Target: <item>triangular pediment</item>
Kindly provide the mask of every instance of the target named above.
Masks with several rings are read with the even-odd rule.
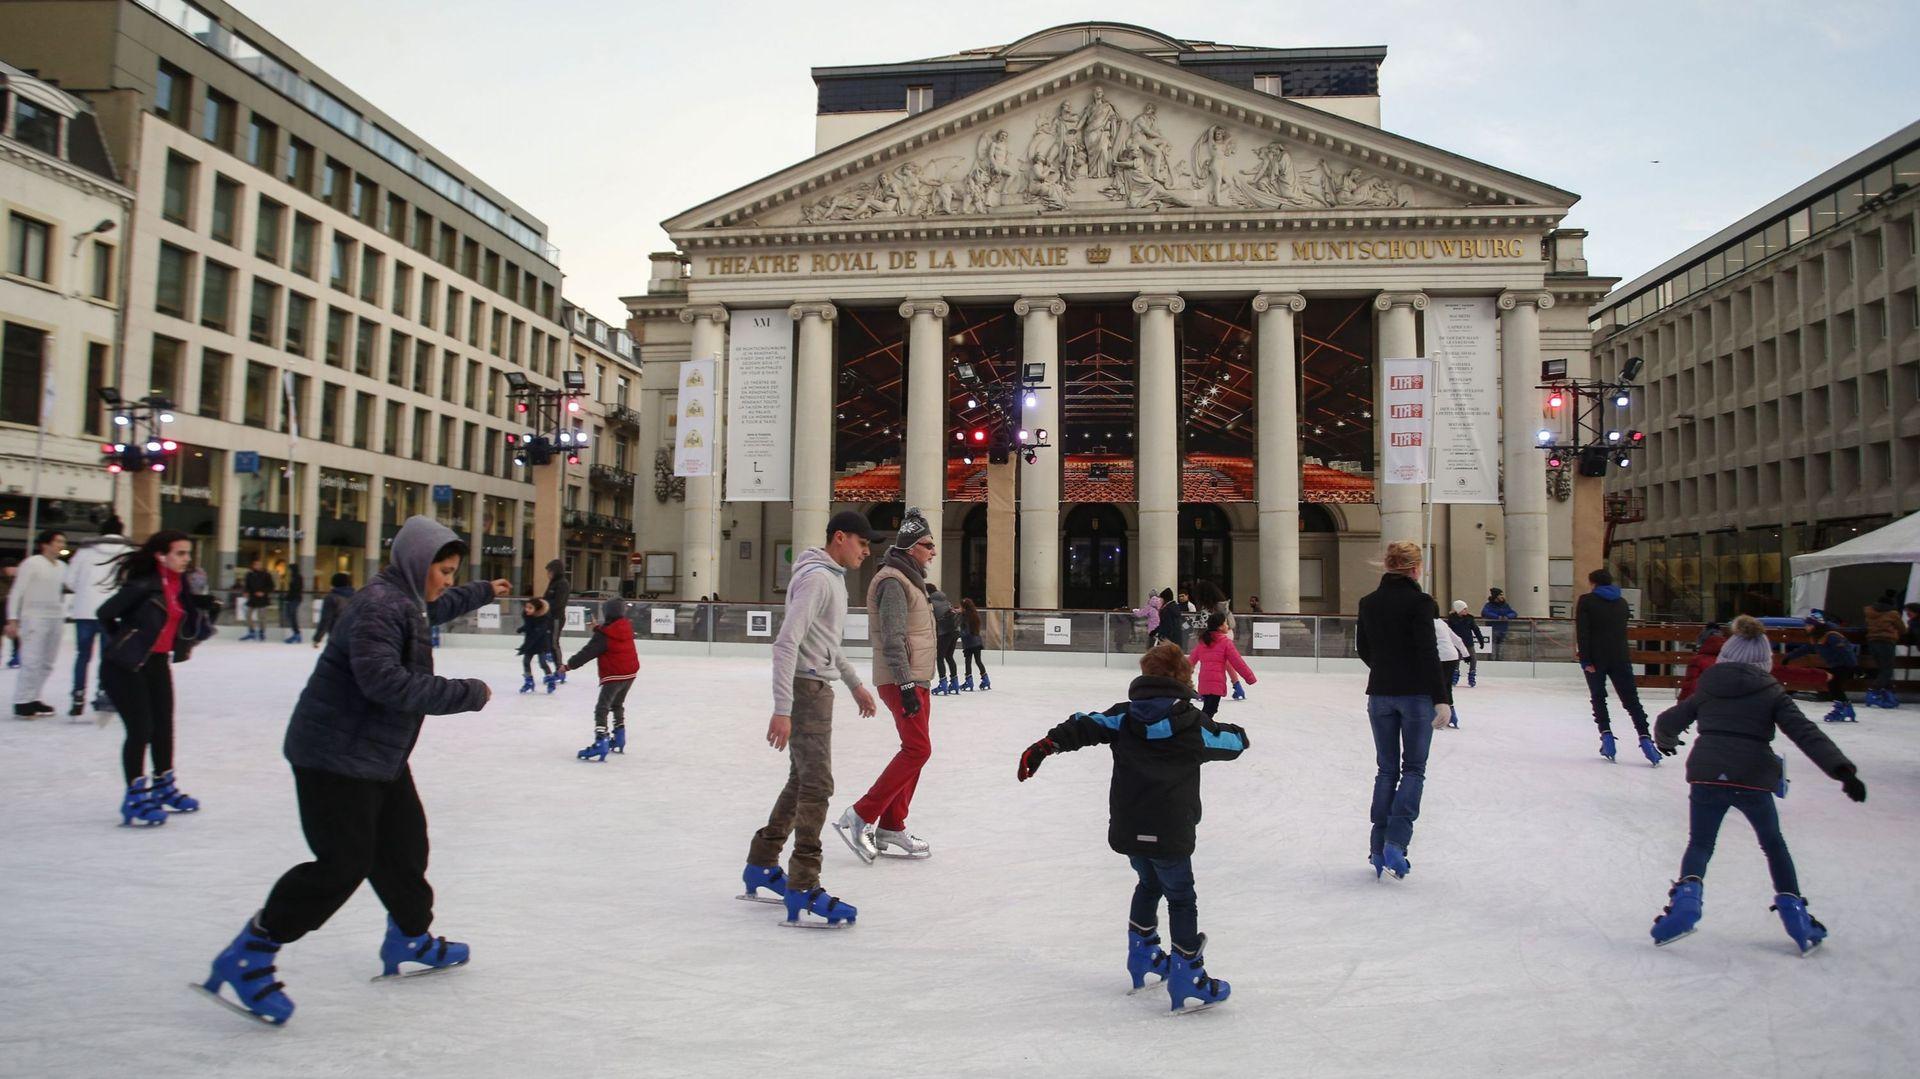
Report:
[[[1577,195],[1289,100],[1241,89],[1102,43],[1084,48],[937,109],[900,121],[670,219],[664,226],[675,237],[714,230],[919,227],[1164,213],[1195,217],[1390,216],[1528,209],[1548,217],[1564,214]]]

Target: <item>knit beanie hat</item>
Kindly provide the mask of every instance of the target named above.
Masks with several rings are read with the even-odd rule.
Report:
[[[1457,599],[1452,602],[1451,607],[1452,611],[1457,612],[1467,611],[1468,605],[1463,601]]]
[[[1735,619],[1730,627],[1730,636],[1719,652],[1717,663],[1746,663],[1771,672],[1773,657],[1771,647],[1763,626],[1757,619],[1744,615]]]
[[[930,527],[924,516],[918,508],[908,508],[905,512],[902,523],[892,545],[896,549],[904,550],[910,548],[916,543],[930,534]]]

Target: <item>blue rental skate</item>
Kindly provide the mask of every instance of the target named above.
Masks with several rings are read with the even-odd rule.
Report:
[[[1669,904],[1653,922],[1650,934],[1656,946],[1664,946],[1695,932],[1703,911],[1703,882],[1700,877],[1690,876],[1674,883],[1669,895]]]
[[[614,727],[609,744],[612,752],[623,755],[626,744],[626,731],[623,724]]]
[[[1823,717],[1825,722],[1833,723],[1842,722],[1857,722],[1854,709],[1851,703],[1846,701],[1839,701],[1834,704],[1833,709]]]
[[[736,898],[740,900],[772,905],[784,905],[787,891],[787,877],[779,867],[764,867],[747,864],[741,876],[746,890]],[[763,890],[772,894],[761,894]]]
[[[854,924],[857,916],[857,908],[829,894],[822,888],[816,887],[804,890],[788,887],[783,898],[787,916],[782,925],[789,927],[828,928],[845,928]],[[803,918],[803,914],[811,914],[812,918]]]
[[[192,985],[223,1006],[264,1024],[278,1026],[287,1023],[296,1006],[281,991],[285,986],[273,978],[276,969],[272,958],[281,948],[251,918],[240,933],[213,961],[209,978],[205,982]],[[221,986],[231,986],[238,1001],[230,1001],[221,994]]]
[[[1377,852],[1369,853],[1368,860],[1369,864],[1374,868],[1376,875],[1376,880],[1380,879],[1384,871],[1385,864],[1381,853]]]
[[[983,669],[980,679],[979,689],[982,691],[988,691],[992,689],[990,679],[986,672]]]
[[[1170,973],[1168,954],[1160,947],[1161,941],[1155,926],[1143,927],[1129,922],[1127,968],[1132,984],[1128,996],[1165,983]],[[1147,985],[1146,978],[1150,973],[1161,979],[1152,986]]]
[[[1169,972],[1166,983],[1171,1001],[1171,1014],[1178,1015],[1205,1010],[1227,1000],[1230,994],[1230,983],[1209,977],[1204,968],[1204,949],[1207,937],[1203,932],[1196,947],[1190,953],[1176,944],[1169,958]],[[1187,1000],[1197,1000],[1197,1004],[1187,1004]]]
[[[604,729],[596,732],[595,743],[577,752],[577,759],[584,761],[596,760],[602,762],[606,760],[611,748],[608,736]]]
[[[1468,679],[1468,684],[1469,688],[1473,688],[1477,686],[1477,666],[1469,668]]]
[[[154,778],[152,786],[152,797],[155,803],[175,812],[186,813],[197,812],[200,808],[200,802],[177,789],[173,771],[169,770],[160,774]]]
[[[1657,767],[1661,763],[1662,755],[1650,737],[1643,736],[1639,738],[1638,745],[1642,753],[1649,761],[1651,765]]]
[[[1600,753],[1608,762],[1615,762],[1617,749],[1615,739],[1612,733],[1608,731],[1603,731],[1600,736],[1601,740]]]
[[[535,680],[531,674],[524,675],[524,680],[519,692],[523,694],[534,692],[535,687]]]
[[[1827,935],[1827,929],[1807,911],[1805,898],[1795,895],[1783,893],[1775,895],[1775,904],[1770,908],[1778,913],[1786,931],[1798,947],[1803,957],[1821,945]]]
[[[1392,843],[1385,843],[1381,853],[1381,860],[1385,873],[1401,880],[1410,873],[1410,865],[1404,849]]]
[[[424,933],[416,936],[406,936],[389,915],[386,935],[380,950],[383,972],[375,981],[414,977],[447,971],[466,964],[470,958],[469,945]],[[402,963],[419,964],[421,969],[402,970]]]
[[[302,643],[303,639],[302,634],[296,630],[282,643],[289,644],[297,644]]]
[[[1451,706],[1448,727],[1452,729],[1457,729],[1460,727],[1458,706],[1456,704]]]
[[[124,826],[150,826],[165,825],[168,815],[157,801],[146,777],[142,776],[135,779],[126,792],[120,809]]]
[[[1232,685],[1232,692],[1231,699],[1235,701],[1245,701],[1247,698],[1243,684],[1237,682]]]
[[[959,687],[959,692],[970,692],[974,691],[973,677],[970,672]]]
[[[561,678],[556,674],[546,674],[544,678],[545,689],[548,694],[554,693],[561,682]]]

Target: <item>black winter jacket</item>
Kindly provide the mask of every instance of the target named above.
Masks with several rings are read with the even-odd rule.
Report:
[[[1399,573],[1384,573],[1379,588],[1359,601],[1356,650],[1370,670],[1366,692],[1370,696],[1429,696],[1438,701],[1446,700],[1445,678],[1438,656],[1434,624],[1439,615],[1436,602],[1413,579]]]
[[[548,585],[542,597],[548,606],[553,634],[556,641],[565,625],[566,609],[571,592],[570,580],[563,574],[551,575]]]
[[[1629,605],[1614,586],[1602,586],[1578,598],[1576,603],[1575,622],[1577,654],[1582,664],[1602,669],[1629,663],[1628,623],[1630,618]]]
[[[323,599],[319,618],[316,625],[314,641],[316,645],[324,642],[326,636],[334,630],[341,615],[353,598],[354,589],[349,586],[336,586],[331,589]]]
[[[448,679],[434,676],[429,626],[446,622],[493,600],[492,585],[482,580],[451,588],[430,604],[422,599],[427,571],[436,552],[457,538],[451,529],[419,515],[407,520],[392,544],[390,563],[356,594],[339,619],[292,714],[282,750],[291,764],[354,778],[388,781],[402,774],[425,716],[477,711],[488,701],[486,684],[478,679]]]
[[[1772,674],[1750,664],[1720,662],[1707,669],[1699,678],[1696,693],[1659,715],[1654,732],[1657,745],[1674,749],[1682,732],[1697,722],[1699,731],[1687,761],[1687,782],[1772,791],[1779,785],[1782,767],[1771,746],[1776,729],[1784,733],[1827,775],[1837,780],[1854,773],[1854,765],[1823,732],[1805,716]]]
[[[1113,756],[1110,804],[1109,846],[1119,854],[1156,858],[1182,858],[1194,853],[1196,827],[1201,818],[1200,764],[1235,759],[1250,743],[1239,726],[1214,722],[1191,704],[1193,688],[1170,679],[1142,676],[1131,682],[1128,701],[1115,704],[1103,712],[1078,714],[1052,729],[1047,736],[1061,752],[1099,744],[1110,744]]]
[[[1487,639],[1479,628],[1475,619],[1468,611],[1460,611],[1446,615],[1444,619],[1449,627],[1471,651]]]
[[[162,577],[155,573],[129,579],[95,612],[106,638],[102,646],[102,660],[127,668],[138,668],[148,659],[167,622],[167,605]],[[176,628],[172,656],[174,663],[187,662],[194,646],[212,635],[214,630],[208,615],[212,605],[211,598],[193,593],[183,574],[179,601],[183,609],[182,619]]]
[[[245,575],[244,585],[247,607],[263,607],[270,603],[275,584],[273,577],[264,570],[251,570]]]
[[[543,656],[553,653],[552,614],[536,616],[524,615],[518,632],[524,637],[521,644],[515,654],[526,656]]]

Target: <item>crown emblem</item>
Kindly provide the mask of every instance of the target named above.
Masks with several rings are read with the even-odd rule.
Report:
[[[696,400],[688,403],[686,407],[686,415],[690,418],[704,417],[705,413],[704,408],[700,402]]]
[[[693,388],[704,387],[705,383],[704,375],[698,371],[693,371],[689,373],[685,384],[687,388]]]
[[[690,430],[687,434],[682,444],[684,448],[690,449],[701,448],[704,446],[704,442],[698,430]]]
[[[1102,265],[1108,262],[1111,254],[1111,249],[1103,245],[1096,245],[1086,250],[1086,261],[1093,265]]]

